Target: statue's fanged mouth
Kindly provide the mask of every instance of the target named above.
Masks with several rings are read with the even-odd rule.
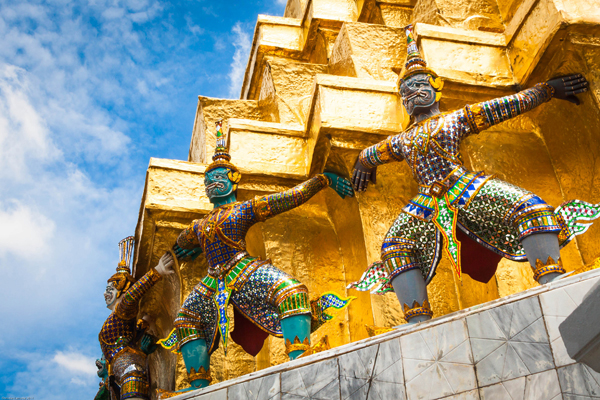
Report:
[[[223,189],[225,188],[225,185],[223,183],[219,182],[214,182],[205,187],[207,192],[213,192],[216,188]]]

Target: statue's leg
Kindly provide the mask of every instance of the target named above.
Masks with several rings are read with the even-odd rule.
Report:
[[[397,297],[401,305],[405,311],[405,317],[408,323],[416,323],[425,321],[432,318],[432,314],[430,314],[426,308],[423,308],[423,304],[428,303],[428,298],[426,285],[421,272],[419,269],[412,269],[401,273],[394,277],[391,282]],[[412,313],[408,313],[412,310]]]
[[[150,398],[149,393],[149,386],[146,367],[146,357],[140,354],[125,350],[112,363],[113,372],[118,383],[120,383],[120,400],[147,400]]]
[[[298,357],[310,348],[311,317],[308,290],[304,285],[294,278],[286,274],[281,271],[282,274],[279,279],[270,289],[270,297],[279,311],[281,327],[288,356],[292,360]]]
[[[179,350],[182,354],[191,387],[177,391],[183,392],[208,386],[211,380],[210,375],[210,343],[214,338],[206,338],[202,327],[207,326],[216,326],[216,309],[213,301],[208,297],[195,287],[185,300],[174,322],[174,325],[177,331],[177,335]]]
[[[431,319],[433,314],[428,301],[426,283],[423,273],[423,269],[435,268],[439,244],[436,238],[436,231],[433,223],[417,219],[405,213],[401,213],[389,230],[384,239],[381,250],[381,258],[388,270],[392,286],[408,323],[416,323]]]
[[[285,343],[291,342],[292,349],[288,354],[290,360],[293,360],[300,356],[307,349],[303,348],[310,343],[311,318],[310,314],[302,314],[298,315],[294,315],[281,319],[281,326]],[[302,347],[297,350],[293,350],[295,340],[299,342]],[[286,345],[286,352],[288,349]]]
[[[565,271],[559,263],[560,255],[559,241],[557,233],[538,233],[527,236],[521,239],[521,243],[525,251],[530,264],[534,271],[534,276],[539,284],[545,284],[561,276]]]
[[[534,273],[534,278],[538,283],[543,284],[550,282],[566,272],[562,266],[558,236],[561,229],[554,213],[554,209],[539,197],[533,194],[529,194],[514,210],[508,218],[517,229],[521,244]]]
[[[272,334],[282,333],[286,347],[286,353],[292,359],[299,357],[304,351],[310,348],[311,310],[307,287],[285,272],[267,262],[263,261],[248,265],[249,270],[242,272],[236,282],[237,287],[231,297],[231,303],[251,321],[263,330]]]
[[[209,372],[210,364],[210,358],[206,342],[204,339],[197,339],[185,343],[180,349],[187,371],[189,380],[192,388],[202,388],[208,386],[210,382]]]
[[[470,200],[467,206],[459,210],[458,219],[462,226],[497,253],[511,259],[523,260],[524,252],[533,269],[535,280],[542,284],[546,283],[564,272],[559,260],[560,254],[559,249],[558,234],[561,229],[554,214],[554,209],[538,196],[526,190],[496,178],[488,180]]]

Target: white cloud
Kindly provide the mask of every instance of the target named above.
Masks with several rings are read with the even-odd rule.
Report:
[[[2,396],[13,398],[32,398],[48,400],[83,399],[93,397],[97,390],[100,380],[96,373],[95,358],[73,349],[65,351],[59,351],[52,353],[23,353],[11,354],[12,359],[18,360],[19,364],[24,364],[24,369],[16,373],[10,383],[3,388]]]
[[[187,26],[187,27],[190,31],[192,33],[195,35],[201,35],[204,33],[204,29],[199,26],[200,25],[195,24],[190,15],[185,15],[184,18],[186,22]]]
[[[234,39],[233,43],[235,50],[232,63],[230,65],[230,74],[229,72],[230,83],[229,96],[233,98],[239,98],[242,84],[249,54],[250,53],[251,43],[250,35],[242,29],[241,23],[237,22],[232,29],[234,35]]]
[[[64,368],[74,375],[97,376],[97,368],[95,365],[95,358],[89,357],[77,352],[72,351],[68,352],[57,351],[52,360],[55,363]]]
[[[100,354],[96,335],[107,314],[102,295],[107,278],[114,272],[118,258],[117,241],[134,231],[149,156],[185,158],[197,98],[207,81],[218,96],[229,91],[229,83],[239,92],[251,39],[239,23],[231,32],[208,32],[207,36],[221,37],[224,48],[207,55],[204,48],[209,39],[203,36],[202,11],[182,23],[186,15],[168,2],[151,0],[0,0],[0,209],[0,292],[6,301],[0,302],[0,348],[0,381],[11,383],[1,394],[58,400],[92,398],[98,386],[93,357]],[[227,76],[231,50],[227,42],[228,36],[236,38],[231,74]],[[64,343],[91,348],[86,351],[65,349]],[[22,357],[6,351],[28,353]],[[182,122],[189,118],[189,132]]]
[[[287,5],[287,0],[276,0],[276,3],[280,5],[284,5],[283,6]]]
[[[27,168],[28,159],[33,159],[46,161],[58,157],[60,152],[51,141],[48,129],[44,120],[30,101],[31,88],[29,82],[25,79],[26,71],[13,65],[0,64],[0,175],[10,175],[14,178],[22,178]]]
[[[22,204],[18,200],[14,200],[4,203],[0,202],[0,245],[0,257],[11,251],[15,255],[28,259],[34,259],[44,257],[49,249],[49,244],[53,237],[55,229],[55,223],[44,215]]]

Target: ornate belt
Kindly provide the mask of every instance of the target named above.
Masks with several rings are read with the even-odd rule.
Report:
[[[444,179],[439,181],[435,182],[430,185],[419,185],[419,192],[420,193],[436,197],[441,197],[459,180],[461,176],[465,174],[467,171],[464,167],[460,166],[451,171]]]
[[[245,257],[249,255],[247,251],[244,250],[237,253],[228,261],[222,265],[217,265],[214,267],[209,266],[208,271],[208,275],[216,279],[222,278],[241,260]]]

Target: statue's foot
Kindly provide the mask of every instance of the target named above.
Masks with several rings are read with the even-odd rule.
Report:
[[[418,316],[414,316],[407,320],[407,322],[408,323],[395,326],[394,327],[395,329],[400,328],[406,325],[410,325],[415,324],[422,322],[424,322],[432,319],[432,317],[428,315],[416,315]]]
[[[190,387],[188,388],[183,389],[176,391],[169,391],[160,389],[156,389],[157,393],[157,399],[160,400],[168,399],[176,396],[183,393],[198,389],[199,388]]]
[[[406,323],[411,324],[416,324],[414,323],[424,322],[429,320],[432,319],[432,316],[428,315],[417,315],[413,317]]]
[[[575,271],[570,271],[572,272],[564,273],[554,273],[543,276],[539,279],[538,283],[541,285],[552,282],[557,281],[561,279],[563,279],[571,275]]]

